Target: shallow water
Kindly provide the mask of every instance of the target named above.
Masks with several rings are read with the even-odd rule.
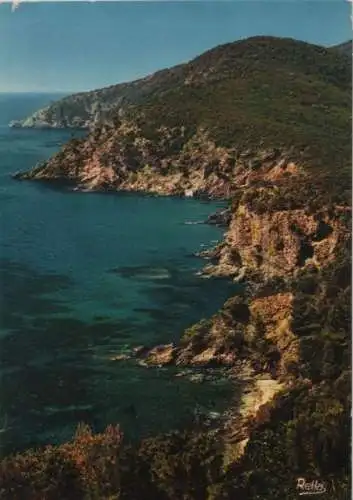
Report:
[[[132,346],[170,342],[178,339],[184,328],[203,317],[214,313],[236,287],[222,280],[201,279],[195,274],[205,263],[192,254],[222,238],[222,231],[210,225],[185,223],[202,221],[221,204],[189,200],[120,194],[79,193],[31,182],[16,182],[10,178],[10,173],[28,168],[51,155],[71,136],[70,132],[7,129],[8,120],[20,118],[44,103],[52,96],[0,96],[0,101],[0,376],[0,441],[2,453],[50,442],[59,442],[70,437],[79,421],[90,423],[98,431],[109,423],[120,422],[126,434],[132,438],[177,426],[190,417],[197,403],[206,410],[223,409],[232,392],[229,384],[196,384],[175,376],[175,369],[148,369],[137,366],[132,361],[116,362],[110,358]]]

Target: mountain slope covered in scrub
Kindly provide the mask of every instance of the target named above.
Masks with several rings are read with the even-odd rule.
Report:
[[[33,170],[28,176],[35,178],[56,178],[69,179],[85,188],[125,189],[168,190],[153,182],[154,174],[161,174],[170,187],[169,194],[180,194],[196,185],[201,189],[210,191],[209,183],[218,184],[213,178],[221,176],[226,190],[235,185],[234,178],[239,172],[239,165],[248,163],[247,156],[255,164],[270,149],[274,158],[285,157],[287,161],[294,160],[308,170],[317,169],[345,187],[345,173],[350,174],[350,143],[351,73],[349,59],[339,53],[298,41],[265,37],[256,37],[218,47],[205,53],[186,65],[159,73],[148,81],[157,83],[158,90],[145,94],[140,104],[131,104],[124,108],[123,117],[117,111],[108,124],[97,125],[87,139],[75,140],[46,163]]]
[[[137,104],[154,95],[163,96],[164,91],[182,85],[187,85],[198,76],[202,75],[204,79],[216,72],[221,75],[223,69],[236,71],[241,68],[237,66],[249,64],[257,58],[262,57],[261,51],[256,55],[256,49],[251,51],[248,41],[241,41],[231,44],[227,44],[211,50],[187,64],[182,64],[168,69],[162,70],[135,81],[113,85],[105,88],[74,94],[63,98],[38,111],[28,118],[13,123],[14,126],[33,127],[89,127],[96,121],[109,121],[113,113],[120,110],[121,114],[131,104]],[[331,51],[333,61],[336,50],[312,46],[312,54],[307,53],[302,62],[313,63],[311,67],[317,69],[317,65],[319,53]],[[282,41],[284,55],[290,47],[290,43],[295,44],[291,47],[299,54],[293,53],[290,58],[293,62],[292,67],[299,69],[300,59],[300,50],[293,40],[288,40],[287,49]],[[345,48],[347,44],[336,47],[341,53],[347,53]],[[270,37],[263,37],[264,42],[272,39],[274,45],[280,42]],[[271,64],[270,52],[263,62]],[[303,47],[310,45],[302,43],[301,51],[303,56]],[[313,71],[307,63],[307,68],[312,73]],[[220,61],[215,60],[220,56]]]

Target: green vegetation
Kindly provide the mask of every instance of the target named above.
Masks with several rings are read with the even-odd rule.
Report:
[[[240,204],[246,205],[249,210],[259,214],[302,209],[308,214],[312,214],[320,211],[334,214],[336,205],[345,205],[349,206],[351,202],[351,194],[350,181],[351,173],[348,169],[342,169],[341,175],[326,175],[324,171],[314,177],[314,175],[302,178],[290,177],[277,182],[276,185],[266,186],[266,189],[259,189],[262,184],[246,189],[241,189],[236,193],[232,200],[233,209],[236,210]],[[350,216],[349,211],[346,214],[342,213],[341,218],[347,217],[347,223]]]
[[[136,85],[136,92],[124,102],[124,118],[112,107],[108,123],[99,123],[88,139],[69,144],[44,166],[44,171],[54,178],[65,176],[75,178],[83,161],[91,158],[96,150],[104,151],[104,166],[111,165],[117,172],[120,180],[127,179],[129,174],[149,163],[153,168],[155,175],[182,173],[187,180],[192,172],[204,166],[206,177],[215,172],[219,179],[231,185],[237,165],[243,162],[254,171],[261,165],[262,159],[258,155],[265,151],[273,151],[273,158],[284,158],[288,161],[293,161],[309,175],[315,177],[315,186],[321,178],[322,191],[347,195],[351,176],[351,60],[344,53],[293,40],[268,37],[255,37],[246,40],[217,47],[184,65],[157,73],[148,80],[141,80]],[[282,198],[284,205],[292,205],[298,190],[289,186]],[[109,95],[120,92],[119,87],[94,92],[95,99],[100,99],[100,94]],[[77,102],[87,94],[65,98],[61,103]],[[126,120],[133,126],[128,130],[122,125]],[[306,179],[307,191],[311,182]],[[217,146],[224,149],[217,152]]]
[[[335,261],[322,270],[304,270],[301,277],[295,285],[295,292],[293,327],[293,332],[300,338],[302,369],[302,375],[310,379],[315,383],[332,382],[336,380],[350,369],[351,323],[351,264],[350,259],[351,239],[347,239],[342,245],[340,253],[336,257]]]
[[[122,436],[118,428],[109,426],[104,433],[93,435],[88,426],[80,425],[72,442],[56,447],[49,446],[42,450],[29,451],[22,455],[16,455],[3,460],[0,464],[0,499],[37,499],[48,500],[109,499],[119,498],[119,453]]]
[[[249,444],[240,463],[227,473],[222,498],[231,498],[265,500],[284,498],[290,500],[298,498],[295,484],[298,477],[317,479],[324,482],[328,492],[321,497],[327,499],[344,500],[350,497],[349,455],[350,429],[349,402],[337,396],[334,386],[326,385],[313,388],[302,386],[275,399],[271,404],[264,408],[254,424]]]
[[[308,44],[288,39],[265,38],[258,37],[216,48],[202,55],[187,65],[190,83],[167,89],[161,94],[148,97],[141,106],[137,106],[132,116],[136,116],[143,133],[148,138],[155,139],[155,131],[162,121],[169,128],[185,126],[185,143],[202,126],[218,144],[234,149],[240,153],[249,148],[277,148],[290,151],[294,159],[332,171],[332,163],[340,170],[350,164],[351,71],[349,61],[345,56]]]

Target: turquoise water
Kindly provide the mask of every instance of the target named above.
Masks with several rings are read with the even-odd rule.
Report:
[[[175,369],[144,369],[130,361],[114,362],[110,358],[132,346],[164,343],[177,340],[185,327],[217,310],[234,288],[223,280],[204,280],[195,275],[205,262],[194,257],[194,252],[222,238],[222,230],[203,224],[184,224],[203,220],[220,204],[188,200],[121,194],[79,193],[31,182],[17,182],[11,179],[10,173],[30,167],[55,152],[70,136],[70,132],[56,131],[11,130],[6,127],[9,120],[20,118],[52,98],[51,96],[30,95],[0,96],[0,385],[0,442],[3,452],[49,442],[54,443],[70,437],[79,421],[90,423],[97,431],[109,423],[120,422],[129,439],[180,425],[190,417],[197,404],[206,410],[223,409],[232,391],[228,384],[196,384],[175,376]]]

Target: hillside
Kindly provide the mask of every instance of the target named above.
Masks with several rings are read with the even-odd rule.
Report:
[[[110,124],[97,125],[88,138],[70,143],[45,164],[37,167],[24,178],[70,180],[83,189],[128,189],[153,191],[163,194],[183,194],[187,191],[221,195],[239,185],[234,176],[246,176],[245,171],[254,176],[254,166],[249,169],[249,163],[256,164],[266,157],[271,161],[297,162],[298,169],[305,165],[305,169],[319,168],[330,175],[332,163],[340,170],[342,176],[334,176],[336,183],[342,181],[345,190],[344,171],[350,172],[350,118],[351,100],[350,87],[351,71],[346,57],[322,48],[293,40],[259,37],[218,47],[200,56],[187,65],[160,73],[151,78],[151,90],[158,87],[159,91],[146,93],[141,103],[125,107],[123,118],[117,113],[112,115]]]
[[[349,41],[342,43],[333,47],[332,46],[332,50],[337,50],[351,58],[352,58],[352,40],[349,40]]]
[[[165,89],[170,89],[175,86],[186,85],[196,77],[199,70],[206,78],[209,72],[217,71],[222,69],[215,60],[218,53],[222,53],[222,59],[221,66],[228,62],[233,65],[230,53],[226,55],[227,50],[234,51],[234,58],[236,54],[236,44],[228,44],[210,51],[200,58],[196,58],[191,64],[182,64],[169,69],[160,71],[141,79],[131,82],[119,84],[96,90],[74,94],[63,98],[45,108],[39,110],[32,115],[20,121],[14,121],[9,125],[14,127],[55,128],[89,128],[97,122],[109,122],[113,112],[123,113],[124,109],[131,104],[137,104],[154,95],[162,97]],[[336,47],[340,51],[346,53],[349,41]],[[213,59],[209,68],[207,66],[207,56]],[[251,64],[251,58],[256,57],[256,52],[248,57]],[[244,56],[243,63],[247,60],[247,55]],[[272,38],[266,37],[267,41]],[[317,46],[317,51],[321,50]]]
[[[201,420],[182,431],[152,437],[133,447],[121,442],[121,432],[112,428],[95,436],[82,427],[73,442],[11,458],[0,465],[0,498],[20,498],[24,490],[36,498],[67,498],[67,491],[73,491],[73,498],[161,499],[220,500],[236,498],[242,500],[294,500],[302,492],[321,493],[321,498],[335,500],[350,498],[350,468],[349,455],[351,395],[350,391],[351,233],[351,60],[338,51],[288,39],[257,37],[215,48],[173,72],[160,73],[171,83],[124,108],[124,114],[113,113],[109,123],[99,125],[85,138],[69,142],[58,154],[29,172],[17,173],[16,179],[63,183],[80,190],[141,191],[155,194],[218,197],[228,199],[228,210],[224,212],[227,227],[223,242],[199,255],[207,260],[203,273],[204,277],[221,277],[244,284],[244,294],[230,297],[215,315],[201,320],[181,334],[180,343],[132,349],[130,358],[143,367],[174,365],[206,375],[215,367],[232,380],[239,393],[226,412],[213,422]],[[307,488],[302,490],[297,478],[303,478]]]

